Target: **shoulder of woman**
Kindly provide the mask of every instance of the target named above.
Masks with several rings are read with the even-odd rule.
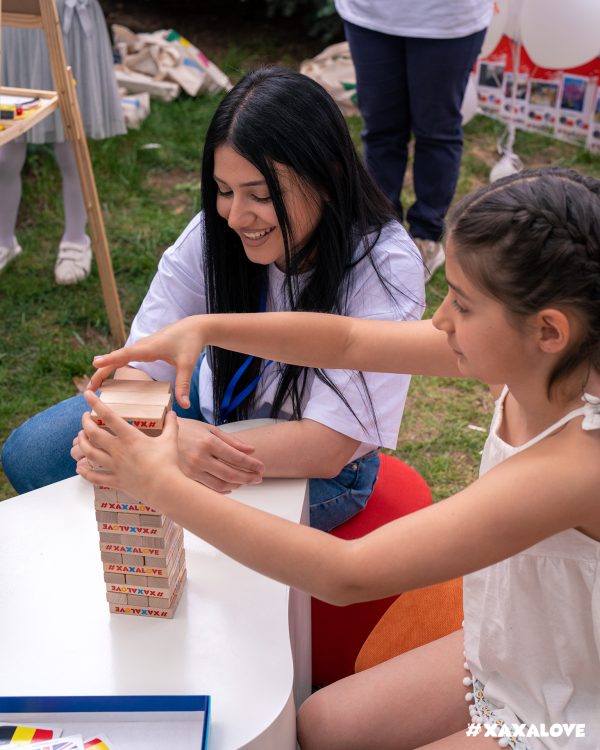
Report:
[[[380,228],[369,233],[367,237],[358,239],[356,245],[355,254],[357,258],[365,254],[365,239],[366,239],[366,246],[371,248],[371,253],[379,258],[387,256],[394,256],[420,260],[421,257],[416,246],[408,233],[398,221],[394,220],[387,223]]]
[[[188,250],[194,253],[201,252],[203,248],[204,222],[204,216],[203,212],[198,212],[189,222],[177,238],[168,249],[166,252],[182,250]]]
[[[366,264],[359,264],[359,266],[367,265],[371,267],[375,266],[378,272],[393,283],[401,283],[403,288],[410,288],[419,292],[419,297],[422,296],[424,279],[424,267],[422,258],[416,246],[408,233],[398,221],[392,221],[382,227],[379,236],[372,247],[370,258],[371,262]]]

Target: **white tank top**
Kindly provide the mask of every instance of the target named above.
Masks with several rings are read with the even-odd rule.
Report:
[[[529,738],[523,740],[529,750],[598,750],[600,746],[600,543],[573,529],[552,536],[516,555],[464,578],[465,654],[472,673],[484,686],[485,698],[497,717],[509,724],[545,725],[547,730],[552,723],[585,724],[585,738],[548,737],[543,739]],[[489,435],[483,451],[480,474],[486,472],[502,461],[538,442],[575,417],[583,416],[582,429],[600,429],[600,399],[586,395],[584,406],[571,412],[524,445],[516,447],[507,444],[498,435],[507,388],[497,401]]]

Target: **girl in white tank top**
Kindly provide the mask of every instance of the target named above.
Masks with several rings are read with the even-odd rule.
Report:
[[[498,400],[478,480],[449,499],[391,523],[358,540],[347,542],[242,506],[185,478],[176,464],[174,419],[161,438],[148,439],[120,421],[91,394],[88,398],[116,435],[103,434],[86,415],[80,441],[84,454],[113,473],[97,475],[82,462],[79,473],[136,494],[244,564],[338,605],[375,599],[464,575],[465,629],[334,684],[312,695],[299,711],[298,735],[301,748],[475,750],[509,747],[515,750],[599,750],[600,740],[600,183],[570,170],[548,169],[516,174],[479,190],[459,203],[448,221],[446,270],[449,292],[431,321],[381,322],[307,313],[275,313],[191,317],[129,347],[97,359],[93,388],[115,368],[133,360],[167,360],[178,369],[177,396],[185,407],[191,366],[206,343],[302,366],[471,377],[489,383]]]

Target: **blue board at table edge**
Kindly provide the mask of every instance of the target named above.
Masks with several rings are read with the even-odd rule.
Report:
[[[202,750],[207,747],[211,696],[167,695],[165,696],[19,696],[0,697],[0,713],[60,713],[127,712],[157,712],[180,711],[195,711],[204,713],[202,744]]]

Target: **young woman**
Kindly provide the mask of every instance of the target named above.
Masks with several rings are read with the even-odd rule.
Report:
[[[324,89],[305,76],[281,69],[263,69],[247,75],[221,102],[207,131],[202,166],[203,212],[195,217],[174,245],[165,252],[148,293],[132,325],[130,344],[175,320],[203,313],[308,310],[381,319],[419,319],[423,310],[423,266],[418,251],[367,174],[356,153],[341,113]],[[407,375],[314,370],[247,357],[213,346],[198,361],[192,380],[191,408],[180,410],[179,459],[188,476],[222,492],[265,476],[310,476],[311,524],[323,529],[332,529],[364,508],[378,473],[378,446],[395,447],[409,379]],[[67,455],[86,405],[82,397],[64,402],[29,421],[9,438],[3,452],[5,473],[20,492],[74,474],[75,464]],[[212,426],[228,421],[276,416],[281,422],[245,431],[241,442]],[[134,364],[118,376],[172,379],[174,370],[165,364]]]
[[[306,314],[211,316],[190,318],[132,346],[97,359],[96,387],[111,370],[132,358],[162,358],[177,365],[179,400],[184,400],[195,354],[207,343],[309,366],[358,368],[476,378],[491,385],[498,398],[477,481],[451,498],[393,522],[361,539],[347,542],[242,505],[189,482],[178,469],[174,417],[161,438],[147,438],[117,417],[90,392],[88,400],[115,433],[104,432],[86,415],[80,441],[85,455],[111,472],[99,476],[82,460],[77,470],[84,476],[136,494],[226,553],[265,574],[340,605],[377,598],[464,575],[465,629],[314,693],[299,711],[299,737],[302,750],[410,749],[449,750],[506,747],[516,750],[597,750],[600,729],[600,385],[600,183],[570,170],[523,172],[486,187],[459,203],[449,220],[446,269],[449,293],[431,321],[395,323]],[[465,733],[468,722],[484,723],[479,732]]]

